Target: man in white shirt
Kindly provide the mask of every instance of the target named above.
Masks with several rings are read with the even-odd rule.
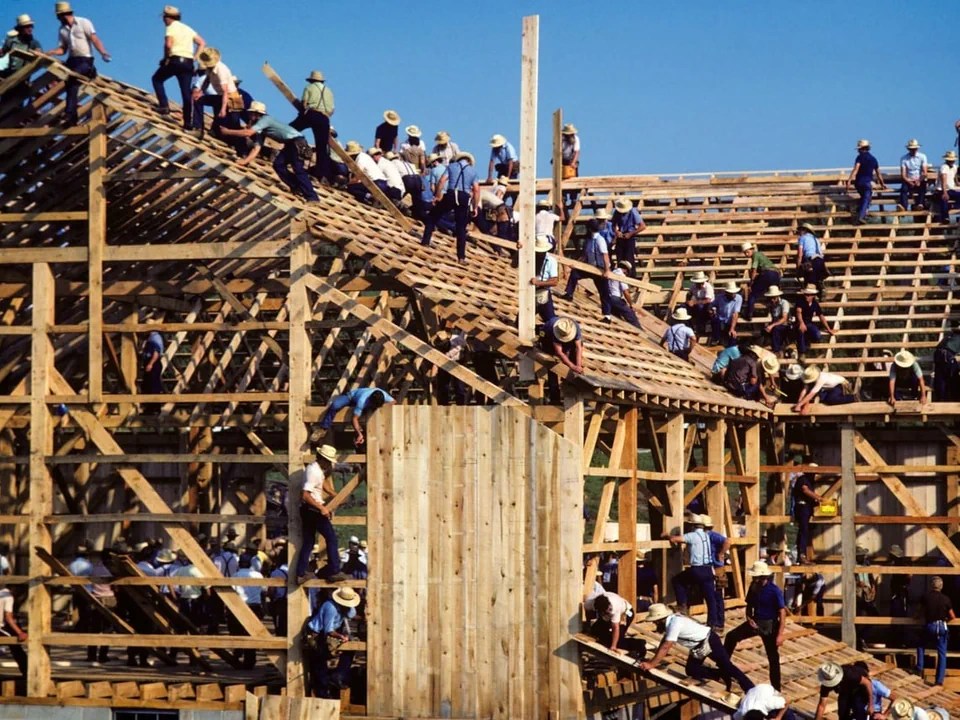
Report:
[[[384,156],[394,167],[401,181],[401,197],[409,193],[413,217],[418,220],[423,221],[425,217],[425,208],[423,198],[423,179],[419,173],[417,165],[394,151],[388,151]],[[388,184],[390,179],[388,175]]]
[[[805,367],[802,378],[806,388],[792,409],[804,415],[810,411],[810,406],[818,401],[826,405],[838,405],[851,403],[856,401],[856,397],[845,392],[848,383],[845,378],[837,374],[824,371],[813,365]]]
[[[388,187],[385,175],[371,155],[363,151],[362,147],[355,140],[349,140],[345,147],[345,151],[348,156],[352,157],[359,170],[382,190],[386,195]],[[351,172],[348,183],[347,190],[361,202],[372,202],[372,199],[360,176]]]
[[[630,655],[640,661],[646,654],[646,643],[640,638],[626,637],[626,633],[635,614],[631,605],[626,599],[611,591],[605,591],[584,601],[584,609],[596,612],[596,618],[587,631],[600,643],[612,650]]]
[[[928,164],[926,154],[919,152],[920,144],[916,139],[910,139],[906,145],[907,154],[903,155],[900,160],[901,182],[898,206],[900,210],[907,210],[909,197],[912,192],[915,201],[914,209],[926,209],[926,193]]]
[[[296,575],[300,584],[307,579],[306,571],[310,561],[310,551],[318,532],[322,535],[326,545],[327,562],[323,572],[329,582],[338,582],[349,578],[340,571],[340,560],[336,535],[331,520],[331,512],[326,508],[324,493],[332,497],[335,493],[332,478],[332,473],[338,455],[335,447],[323,444],[317,451],[317,460],[307,466],[305,472],[305,479],[301,494],[300,511],[302,522],[302,546],[298,552]]]
[[[686,297],[686,304],[693,319],[693,326],[698,335],[704,334],[706,330],[706,325],[709,318],[710,311],[715,299],[715,292],[705,273],[701,271],[696,271],[691,278],[691,286]]]
[[[745,694],[733,716],[733,720],[781,720],[788,713],[786,699],[771,685],[763,683],[756,685]],[[748,714],[760,712],[762,715],[752,715]]]
[[[111,56],[105,49],[91,21],[82,17],[75,16],[69,2],[55,2],[55,13],[61,25],[58,37],[58,47],[46,53],[52,56],[69,55],[65,65],[73,72],[94,80],[97,76],[93,55],[93,47],[97,50],[105,62],[111,62]],[[68,127],[78,124],[78,105],[79,81],[72,77],[66,80],[65,88],[67,96],[64,113],[64,122]]]
[[[14,599],[10,590],[4,585],[0,585],[0,636],[11,637],[16,637],[19,643],[25,643],[29,635],[18,625],[14,611]],[[26,653],[21,645],[7,645],[21,673],[25,678],[27,671],[27,660]],[[0,577],[7,575],[10,571],[6,568]]]
[[[647,672],[661,664],[674,644],[679,644],[689,650],[685,670],[688,676],[698,680],[716,679],[725,683],[727,691],[731,689],[732,683],[735,679],[745,693],[754,687],[754,683],[738,668],[732,664],[720,638],[711,628],[685,616],[675,614],[664,604],[654,603],[643,621],[655,623],[657,631],[663,633],[663,637],[652,659],[639,664],[640,669]],[[716,665],[716,670],[704,668],[704,661],[709,655]]]
[[[629,294],[629,286],[623,281],[633,268],[629,261],[624,260],[619,262],[613,271],[609,280],[610,305],[613,316],[620,318],[641,330],[641,325],[632,305]]]
[[[384,191],[387,196],[396,203],[400,201],[405,191],[405,187],[400,173],[390,160],[386,159],[383,154],[383,150],[377,147],[371,147],[367,152],[377,165],[386,180],[386,188]]]
[[[152,83],[158,102],[158,112],[163,115],[169,114],[170,110],[164,84],[169,78],[176,78],[181,91],[182,100],[183,126],[185,130],[193,130],[193,120],[191,84],[193,78],[194,62],[196,55],[205,48],[205,40],[189,26],[181,22],[180,9],[168,4],[163,10],[162,19],[166,27],[163,54],[158,70],[152,75]]]
[[[957,188],[956,182],[957,166],[957,154],[951,150],[942,155],[944,161],[938,172],[936,188],[940,196],[941,205],[940,223],[949,224],[949,213],[951,200],[960,205],[960,192]]]

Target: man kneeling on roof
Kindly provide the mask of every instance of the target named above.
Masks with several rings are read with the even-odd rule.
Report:
[[[771,684],[760,683],[756,685],[745,694],[733,716],[733,720],[794,720],[795,714],[788,708],[786,700]]]
[[[925,401],[926,395],[926,387],[922,371],[914,355],[904,348],[894,355],[894,361],[889,370],[889,392],[888,403],[893,407],[897,400],[919,400],[922,405]]]
[[[802,379],[806,388],[793,408],[794,411],[803,414],[809,412],[811,405],[819,401],[826,405],[839,405],[851,403],[856,401],[856,396],[845,393],[848,386],[847,380],[838,374],[820,370],[817,366],[811,365],[804,369]]]
[[[626,599],[611,591],[606,591],[596,595],[592,594],[584,602],[584,610],[595,612],[596,618],[587,631],[600,643],[612,650],[627,654],[637,660],[642,660],[646,653],[646,642],[640,638],[627,637],[626,634],[635,615],[633,608]]]
[[[866,664],[861,661],[841,666],[831,661],[820,665],[817,674],[821,687],[814,720],[823,720],[829,695],[836,690],[838,696],[837,714],[838,720],[848,720],[852,717],[856,720],[866,720],[869,714],[868,709],[874,706],[873,687]]]
[[[220,132],[226,136],[254,138],[255,144],[246,157],[238,161],[238,165],[246,165],[252,162],[260,153],[267,137],[281,143],[283,147],[273,160],[273,167],[277,175],[295,195],[299,195],[310,201],[319,201],[303,163],[312,157],[313,151],[301,133],[285,123],[280,122],[268,115],[265,104],[258,101],[253,101],[248,111],[249,119],[253,123],[249,128],[239,129],[221,127]]]
[[[689,650],[684,671],[691,677],[698,680],[715,679],[724,682],[728,693],[735,679],[745,693],[755,686],[747,675],[732,664],[718,635],[709,627],[691,618],[675,614],[664,604],[654,603],[643,621],[655,623],[657,631],[664,634],[655,654],[651,660],[640,663],[639,668],[645,672],[655,668],[661,664],[674,644],[679,644]],[[717,669],[709,669],[704,667],[705,658],[712,657]]]
[[[577,322],[568,317],[559,317],[555,316],[539,327],[540,349],[544,352],[556,356],[560,362],[575,373],[583,374],[583,347],[581,330]],[[548,399],[551,404],[560,404],[562,400],[560,394],[559,381],[557,375],[551,371],[548,375]]]
[[[758,362],[757,346],[751,346],[742,352],[740,357],[730,361],[725,374],[723,383],[724,387],[737,397],[753,400],[761,400],[769,406],[776,405],[777,397],[769,391],[770,384],[767,379],[777,376],[779,372],[779,362],[772,354],[765,357],[762,362]]]

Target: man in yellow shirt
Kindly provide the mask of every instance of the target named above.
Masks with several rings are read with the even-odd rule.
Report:
[[[191,82],[193,77],[195,56],[205,47],[205,40],[191,28],[180,20],[181,15],[179,9],[168,4],[164,9],[162,18],[166,28],[163,55],[158,68],[152,77],[153,88],[157,97],[160,114],[167,115],[170,111],[164,84],[169,78],[176,78],[181,92],[184,129],[189,130],[193,129],[193,118],[191,94]]]
[[[334,94],[326,84],[323,72],[314,69],[306,80],[307,84],[297,105],[299,113],[290,126],[299,131],[309,128],[313,131],[315,145],[316,159],[314,167],[309,171],[319,180],[325,178],[332,183],[333,179],[331,175],[328,149],[330,133],[330,119],[334,112]]]

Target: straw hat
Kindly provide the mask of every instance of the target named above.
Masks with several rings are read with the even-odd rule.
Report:
[[[360,541],[359,545],[362,550],[366,550],[368,546],[367,540],[365,539],[364,539]]]
[[[221,54],[218,49],[210,47],[206,47],[198,54],[198,63],[201,68],[206,69],[214,67],[221,59]]]
[[[864,149],[870,149],[870,141],[866,139],[860,139],[857,143],[857,150]]]
[[[692,519],[692,524],[702,524],[706,528],[710,528],[714,527],[714,523],[711,516],[707,514],[702,514]]]
[[[572,123],[568,123],[563,125],[561,132],[562,135],[574,135],[578,132],[576,127]]]
[[[772,355],[767,355],[762,361],[762,368],[766,374],[771,375],[779,374],[780,364],[778,359]]]
[[[359,541],[360,543],[359,537],[355,535],[351,535],[349,539],[348,544],[354,544],[359,546]]]
[[[673,320],[680,321],[689,321],[691,317],[686,307],[680,307],[675,310],[671,316]]]
[[[432,164],[437,161],[441,160],[441,155],[438,153],[431,153],[427,158],[427,163]]]
[[[313,70],[310,74],[306,79],[306,82],[321,82],[325,81],[325,76],[323,72],[319,70]]]
[[[894,355],[894,362],[898,367],[906,369],[911,367],[914,365],[916,358],[912,353],[905,349],[902,349]]]
[[[785,377],[789,380],[794,381],[799,379],[803,377],[804,371],[802,367],[798,364],[795,363],[788,366],[785,373]]]
[[[628,271],[632,271],[633,266],[628,260],[623,260],[618,263],[618,267],[622,268]]]
[[[20,28],[25,27],[33,26],[35,23],[28,14],[22,14],[17,17],[16,22],[16,27]]]
[[[812,365],[806,367],[803,371],[802,376],[803,382],[807,384],[816,382],[822,371],[816,366]]]
[[[888,552],[889,555],[896,558],[901,558],[904,556],[904,552],[901,546],[897,544],[893,544],[890,548]]]
[[[817,295],[819,291],[818,290],[816,284],[808,284],[801,290],[801,294],[808,295]]]
[[[378,155],[384,154],[381,148],[375,146],[371,146],[366,153],[372,157]]]
[[[607,221],[611,219],[610,213],[605,209],[600,209],[594,213],[594,218],[598,220],[603,220]]]
[[[266,105],[260,101],[252,101],[249,108],[248,112],[252,113],[256,113],[266,115],[267,113]]]
[[[909,699],[901,697],[892,703],[890,710],[890,716],[895,720],[906,720],[913,717],[914,709],[914,705]]]
[[[405,128],[406,134],[411,137],[420,138],[422,134],[418,126],[414,125],[410,125]]]
[[[450,134],[446,131],[439,131],[435,137],[435,142],[442,145],[447,144],[450,140]]]
[[[741,250],[742,252],[746,252],[751,250],[754,249],[754,245],[750,242],[748,241],[741,244]]]
[[[920,147],[920,144],[917,139],[910,139],[905,146],[907,150],[911,149],[916,149]]]
[[[470,152],[462,151],[455,156],[455,161],[458,161],[466,159],[471,165],[475,165],[475,158]]]
[[[536,253],[543,253],[548,252],[553,248],[548,236],[544,234],[536,235],[534,248]]]
[[[358,606],[361,600],[360,597],[353,588],[347,587],[341,587],[332,593],[332,598],[336,604],[349,608],[353,608]]]
[[[162,17],[168,17],[180,19],[181,15],[180,11],[177,7],[170,5],[166,5],[163,10]]]
[[[830,688],[836,687],[841,682],[843,675],[843,671],[840,665],[832,662],[828,662],[821,665],[818,669],[817,674],[817,678],[821,685]]]
[[[948,711],[944,708],[938,707],[933,708],[928,708],[927,711],[930,720],[950,720],[950,716]]]
[[[156,562],[160,564],[168,564],[173,562],[176,558],[175,553],[170,549],[163,549],[157,553]]]
[[[335,447],[327,444],[325,444],[316,449],[316,455],[331,462],[336,462],[337,456],[337,451]]]
[[[643,619],[644,622],[656,622],[670,617],[673,613],[664,603],[654,603],[649,606],[647,615]]]
[[[691,276],[690,281],[693,283],[705,283],[708,279],[706,275],[703,271],[697,271]]]
[[[73,12],[72,8],[69,2],[56,2],[55,7],[55,15],[68,14],[72,14]]]
[[[346,154],[352,156],[358,155],[359,153],[363,152],[363,148],[356,140],[351,140],[346,143],[345,150]]]
[[[633,207],[633,202],[626,198],[620,198],[615,201],[614,205],[617,212],[624,213],[629,212]]]
[[[747,571],[747,575],[751,577],[770,577],[773,573],[767,562],[760,560],[753,562],[751,567]]]
[[[500,185],[507,186],[510,184],[510,180],[507,176],[502,176],[497,179],[496,184]]]
[[[731,294],[735,294],[739,293],[740,289],[736,282],[732,280],[728,280],[722,288],[722,290],[726,292]]]
[[[494,134],[490,139],[489,143],[492,148],[498,148],[504,146],[507,142],[505,136],[498,134]]]
[[[569,342],[575,339],[577,332],[577,323],[572,319],[568,317],[559,317],[554,324],[554,334],[559,342]]]
[[[141,552],[149,547],[149,543],[143,541],[136,543],[133,547],[133,552]]]
[[[815,235],[815,229],[809,222],[805,222],[798,225],[798,231],[805,231]]]
[[[12,29],[8,31],[7,30],[6,37],[11,38],[18,37],[19,33],[16,29]]]
[[[956,161],[957,157],[956,153],[954,151],[950,150],[943,155],[943,159],[947,161]]]
[[[764,294],[764,297],[768,297],[772,298],[777,297],[781,297],[783,294],[778,285],[771,285]]]
[[[383,114],[384,120],[389,124],[393,126],[399,126],[401,119],[399,115],[396,111],[388,109]]]

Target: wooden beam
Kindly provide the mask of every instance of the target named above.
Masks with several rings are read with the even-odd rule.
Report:
[[[563,110],[559,108],[553,112],[552,179],[551,197],[553,205],[564,205],[562,190],[563,169],[562,160],[562,138]],[[562,243],[563,229],[563,221],[559,220],[553,230],[556,241],[555,253],[561,258],[564,254],[564,248]]]
[[[841,541],[842,567],[841,586],[843,602],[842,607],[842,626],[841,631],[842,641],[851,647],[856,647],[856,629],[854,619],[856,612],[856,529],[853,519],[856,508],[856,486],[854,476],[854,467],[856,463],[855,430],[852,425],[844,424],[841,428],[841,467],[842,471],[841,504]]]
[[[88,220],[88,215],[87,211],[59,211],[55,212],[39,212],[17,213],[0,213],[0,223],[10,223],[14,222],[27,223],[40,223],[61,222],[84,221]]]
[[[684,510],[683,499],[684,495],[685,457],[684,415],[678,414],[669,418],[662,426],[665,438],[664,455],[664,471],[674,478],[673,482],[665,484],[666,496],[668,500],[668,509],[663,516],[664,532],[669,533],[683,529]],[[682,553],[678,551],[666,550],[660,586],[664,597],[672,596],[670,579],[682,570]]]
[[[528,281],[536,275],[534,245],[535,241],[537,129],[538,63],[539,16],[533,15],[522,18],[522,31],[520,133],[520,158],[519,189],[516,205],[521,213],[519,228],[519,263],[516,275],[518,296],[518,341],[523,346],[533,346],[535,342],[535,288]],[[533,359],[521,356],[519,371],[521,381],[530,382],[534,376]]]
[[[747,507],[745,522],[747,537],[756,538],[760,537],[759,515],[761,511],[760,504],[760,475],[759,471],[761,447],[761,435],[762,425],[755,423],[745,427],[743,448],[744,474],[755,478],[757,482],[740,485],[740,490],[743,494]],[[746,547],[744,555],[745,566],[749,567],[754,562],[760,559],[758,541]]]
[[[0,128],[0,138],[52,137],[79,135],[86,135],[91,130],[86,124],[67,128],[61,127],[36,127],[14,128]]]
[[[103,352],[103,258],[106,241],[107,215],[107,205],[105,184],[107,153],[107,131],[105,110],[101,103],[94,102],[91,111],[88,169],[88,204],[89,210],[88,233],[88,308],[89,327],[88,338],[88,390],[90,402],[99,403],[102,398]]]
[[[621,459],[621,467],[632,472],[632,476],[621,481],[618,488],[618,538],[621,543],[628,543],[629,547],[618,559],[625,572],[618,573],[618,592],[622,597],[633,598],[637,597],[636,588],[637,526],[638,514],[638,481],[636,475],[638,449],[637,444],[639,413],[637,407],[627,409],[624,413],[625,442]]]

